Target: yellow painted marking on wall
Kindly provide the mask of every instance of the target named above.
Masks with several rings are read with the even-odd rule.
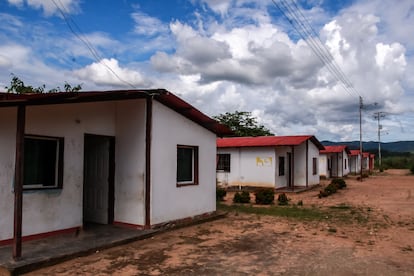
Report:
[[[272,166],[272,157],[263,157],[265,158],[260,157],[256,157],[256,166],[264,166],[268,167]]]

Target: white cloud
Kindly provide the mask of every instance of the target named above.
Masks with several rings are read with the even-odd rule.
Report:
[[[163,33],[168,31],[168,26],[167,26],[160,20],[158,18],[152,17],[140,11],[138,11],[133,13],[132,12],[131,16],[135,22],[135,26],[134,29],[135,33],[139,34],[140,35],[152,36],[158,34]]]
[[[12,60],[9,58],[1,54],[0,55],[0,67],[10,67],[12,64]]]
[[[0,14],[0,75],[8,76],[11,70],[34,86],[53,79],[61,84],[65,80],[77,84],[81,79],[84,83],[84,89],[99,89],[110,87],[130,88],[127,82],[138,88],[163,87],[178,95],[210,115],[215,115],[228,111],[251,111],[256,118],[278,135],[315,134],[319,139],[346,140],[355,140],[359,139],[358,96],[346,92],[343,86],[322,63],[303,40],[296,34],[287,21],[269,14],[271,5],[273,13],[275,8],[269,1],[231,0],[224,1],[210,0],[190,0],[192,4],[204,4],[194,11],[194,21],[181,19],[165,22],[140,11],[130,15],[135,25],[116,41],[109,33],[95,31],[85,35],[103,59],[93,63],[90,51],[74,37],[56,39],[56,33],[45,31],[47,27],[27,28],[24,19]],[[414,2],[406,0],[399,1],[357,0],[334,16],[317,5],[311,8],[302,10],[320,33],[322,42],[329,50],[335,60],[362,96],[367,107],[377,101],[377,108],[395,114],[413,111],[414,92],[414,36],[410,32],[414,25],[414,18],[409,11],[413,9]],[[47,13],[53,13],[53,7],[41,1],[15,1],[14,5],[22,7],[30,5]],[[363,128],[368,132],[375,129],[371,117],[373,108],[364,110]],[[388,127],[390,133],[400,132],[396,118]],[[52,67],[50,60],[57,61],[64,69]],[[409,125],[409,119],[401,119],[401,124]],[[122,80],[113,75],[107,67],[111,68]],[[389,140],[398,136],[394,134],[384,138]],[[30,44],[19,43],[24,37]]]
[[[22,6],[24,1],[22,0],[8,0],[8,3],[12,5],[18,6]]]
[[[103,59],[97,63],[93,63],[81,69],[73,71],[74,75],[85,81],[91,81],[99,86],[107,85],[112,86],[119,86],[131,88],[130,86],[141,88],[147,87],[152,83],[147,79],[138,71],[120,67],[119,63],[116,59],[110,58],[112,59]]]
[[[6,0],[10,3],[8,4],[14,5],[18,7],[22,7],[25,4],[30,7],[36,9],[43,10],[45,16],[49,16],[60,13],[58,8],[56,7],[55,3],[66,13],[74,13],[79,11],[79,0],[61,0],[57,1],[33,0]]]
[[[230,7],[232,0],[200,0],[204,3],[211,9],[215,12],[222,15],[225,15]]]

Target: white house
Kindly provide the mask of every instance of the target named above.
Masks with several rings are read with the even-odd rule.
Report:
[[[351,153],[347,146],[343,145],[336,145],[332,146],[325,146],[325,149],[321,150],[320,153],[319,164],[319,168],[320,176],[323,177],[328,178],[343,177],[349,174],[350,170],[350,163],[349,161]]]
[[[356,174],[360,173],[361,169],[361,160],[360,151],[358,150],[350,150],[350,173],[355,174]]]
[[[178,220],[211,213],[216,210],[215,183],[216,135],[228,134],[230,130],[166,90],[130,90],[99,92],[29,94],[18,94],[0,93],[0,244],[14,243],[19,236],[32,237],[77,230],[89,222],[104,224],[116,224],[139,228],[150,228],[169,221]]]
[[[318,169],[319,151],[324,147],[314,136],[309,135],[305,136],[273,136],[251,137],[217,138],[217,180],[219,185],[226,186],[249,186],[262,187],[283,188],[293,189],[297,187],[307,187],[318,184],[320,179]]]
[[[360,150],[351,150],[350,168],[350,172],[354,174],[357,174],[361,172],[361,157]],[[362,157],[362,170],[368,172],[372,172],[374,168],[375,154],[374,154],[367,152],[363,152]]]

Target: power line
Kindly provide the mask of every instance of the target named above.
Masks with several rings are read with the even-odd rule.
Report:
[[[363,168],[362,161],[363,157],[362,138],[362,119],[363,99],[351,82],[337,63],[330,52],[322,42],[317,34],[301,11],[295,0],[291,0],[291,2],[284,0],[272,0],[273,3],[281,12],[308,45],[315,54],[321,61],[325,67],[339,82],[343,86],[344,90],[352,96],[358,96],[359,100],[359,111],[360,145],[360,158],[361,162],[360,173],[360,179],[362,182],[362,172]],[[293,3],[294,7],[290,4]]]
[[[52,0],[52,1],[62,16],[65,22],[69,29],[88,49],[96,61],[101,64],[120,81],[133,88],[138,89],[133,84],[123,79],[107,64],[87,38],[82,31],[76,22],[68,14],[70,13],[66,9],[64,5],[58,0]],[[76,32],[71,24],[78,30]],[[58,3],[56,3],[59,2],[59,6]]]
[[[272,0],[273,3],[280,11],[315,54],[320,60],[326,68],[333,76],[343,86],[344,90],[352,96],[361,96],[336,62],[334,58],[322,42],[317,34],[301,11],[298,5],[294,0],[290,2],[282,0],[276,1],[277,0]],[[293,3],[294,7],[290,4]]]
[[[381,171],[382,167],[381,148],[381,132],[382,126],[380,123],[381,118],[385,118],[386,114],[385,112],[378,112],[374,113],[374,118],[378,120],[378,146],[379,168]]]

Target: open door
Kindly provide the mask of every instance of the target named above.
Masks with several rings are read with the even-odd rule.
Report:
[[[113,223],[114,203],[114,137],[94,135],[86,134],[84,140],[84,172],[83,195],[83,219],[84,223],[90,223],[109,224]]]

